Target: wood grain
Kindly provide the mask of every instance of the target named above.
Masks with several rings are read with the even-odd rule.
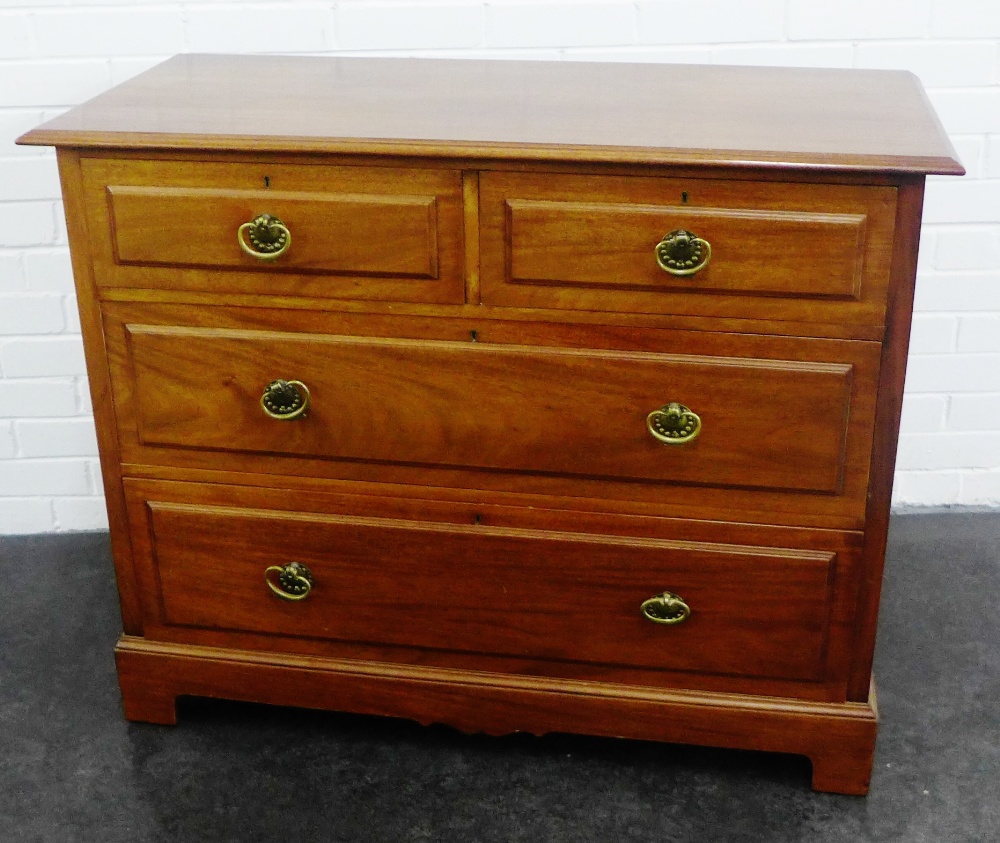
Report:
[[[875,431],[871,456],[872,470],[866,517],[865,563],[862,578],[856,637],[856,655],[850,690],[850,699],[863,700],[868,692],[875,649],[879,603],[881,592],[906,368],[918,255],[924,184],[923,177],[914,177],[901,186],[897,225],[898,234],[894,251],[886,334],[882,349]]]
[[[471,302],[450,307],[447,313],[450,318],[490,324],[512,322],[557,324],[569,329],[581,326],[595,326],[599,330],[625,329],[624,334],[641,335],[647,330],[668,330],[734,334],[763,334],[778,337],[802,337],[857,340],[880,343],[884,333],[884,326],[719,317],[687,316],[669,313],[652,314],[530,308],[497,307]],[[231,307],[238,314],[264,314],[281,310],[283,318],[300,325],[319,320],[355,322],[362,318],[378,325],[388,317],[399,325],[406,319],[423,323],[440,318],[442,312],[435,304],[427,304],[353,299],[324,299],[302,296],[247,294],[218,294],[210,292],[115,288],[101,288],[98,295],[103,302],[138,303],[155,312],[163,312],[173,305],[193,305],[199,308]],[[478,291],[478,287],[468,283],[467,289]]]
[[[797,167],[962,173],[958,159],[914,76],[906,72],[614,63],[469,61],[292,57],[181,55],[166,62],[21,138],[22,143],[141,149],[205,149],[414,155],[651,163]],[[278,95],[264,98],[248,79],[264,79]]]
[[[176,696],[190,694],[400,716],[491,733],[565,731],[800,753],[812,758],[814,788],[863,794],[871,771],[877,715],[870,676],[905,364],[925,174],[963,172],[915,77],[897,72],[605,64],[179,56],[29,133],[19,142],[57,146],[125,630],[116,652],[126,717],[174,723]],[[713,263],[687,281],[664,278],[651,260],[656,238],[682,226],[712,240]],[[238,250],[234,229],[260,211],[276,214],[293,228],[293,252],[266,268]],[[670,400],[686,403],[703,416],[702,437],[677,449],[655,443],[645,430],[645,414]],[[275,377],[304,379],[315,389],[309,417],[289,424],[265,418],[258,404],[263,385]],[[267,590],[262,569],[293,556],[315,568],[316,590],[303,604],[285,604]],[[641,619],[636,605],[661,590],[681,592],[694,611],[683,626],[663,629]],[[279,95],[262,104],[246,78],[266,78]]]
[[[168,724],[176,721],[175,698],[186,694],[411,718],[423,723],[442,722],[469,733],[503,734],[522,730],[528,722],[532,733],[566,732],[801,754],[812,759],[814,788],[860,796],[867,793],[878,717],[873,702],[832,704],[672,690],[656,690],[537,677],[516,677],[367,662],[340,661],[160,643],[124,636],[116,648],[116,658],[127,717]]]
[[[200,291],[222,294],[292,295],[462,304],[465,298],[462,181],[460,171],[433,169],[192,161],[162,162],[83,158],[89,227],[94,231],[95,271],[99,287]],[[239,227],[263,212],[279,217],[293,233],[289,251],[276,260],[263,262],[242,252],[236,239]]]
[[[718,486],[836,493],[841,490],[851,393],[852,367],[842,363],[759,360],[754,358],[564,349],[475,343],[240,332],[131,325],[127,329],[139,441],[146,446],[238,451],[395,463]],[[646,416],[671,401],[683,402],[702,417],[702,433],[692,442],[670,447],[657,442],[648,432]],[[278,377],[307,383],[312,399],[307,416],[293,423],[270,420],[259,407],[266,385]]]
[[[506,200],[510,254],[509,283],[604,287],[610,289],[668,289],[703,292],[727,292],[738,295],[858,298],[865,217],[858,215],[744,209],[679,207],[534,200]],[[668,274],[653,261],[650,246],[677,229],[688,230],[712,245],[712,259],[695,275],[680,277]]]
[[[478,171],[464,171],[462,177],[463,190],[465,275],[466,289],[465,302],[469,305],[478,305],[481,299],[479,286],[480,280],[480,256],[479,175]]]
[[[149,503],[162,624],[385,644],[676,670],[817,681],[822,680],[835,572],[834,556],[822,553],[495,527],[182,505]],[[275,597],[264,584],[264,569],[294,560],[310,567],[316,584],[306,599],[294,604]],[[668,590],[680,594],[691,607],[691,618],[675,626],[656,625],[640,616],[642,601]]]
[[[584,512],[578,503],[547,499],[518,503],[476,492],[463,498],[429,489],[421,499],[409,488],[365,487],[352,482],[333,489],[275,488],[275,483],[290,484],[291,478],[272,479],[267,486],[152,481],[131,479],[125,480],[148,638],[204,646],[288,652],[328,658],[349,658],[526,675],[543,675],[666,688],[684,688],[829,701],[844,701],[857,595],[855,572],[861,548],[860,534],[744,524],[629,516],[598,511]],[[454,640],[443,649],[253,631],[249,615],[240,614],[236,628],[165,624],[158,551],[151,522],[154,510],[165,508],[187,512],[271,518],[279,527],[250,554],[264,553],[271,565],[286,546],[279,526],[287,521],[310,524],[320,532],[326,525],[399,523],[430,532],[454,529],[474,545],[479,533],[528,539],[536,534],[558,542],[560,538],[618,542],[624,557],[650,544],[666,548],[719,549],[722,558],[834,560],[836,574],[830,579],[829,627],[819,680],[791,680],[734,673],[720,674],[629,664],[612,664],[463,650]],[[449,562],[433,552],[433,541],[419,552],[428,556],[428,566],[437,568]],[[491,576],[474,563],[456,573],[457,578]],[[337,560],[337,543],[326,543],[319,551],[324,560]],[[218,557],[219,541],[205,535],[206,558]],[[197,588],[226,590],[226,574]],[[378,540],[364,552],[380,554],[389,544]],[[257,570],[246,583],[251,589],[262,587]],[[558,556],[552,564],[565,567],[570,561]],[[629,573],[621,567],[614,576],[618,582]],[[377,564],[377,568],[392,568],[392,559]],[[587,578],[587,566],[578,566],[581,578]],[[325,600],[336,599],[328,588]]]
[[[577,175],[486,173],[482,179],[482,301],[501,306],[725,316],[750,316],[765,319],[881,324],[884,317],[896,199],[894,189],[837,185],[814,185],[693,178],[586,177]],[[696,275],[680,278],[665,273],[655,262],[654,248],[663,236],[675,229],[689,229],[712,244],[711,262]]]
[[[107,337],[115,379],[116,399],[134,425],[121,433],[124,460],[135,465],[129,471],[147,474],[151,465],[184,467],[198,470],[322,477],[427,486],[471,488],[605,500],[605,505],[655,503],[660,514],[773,521],[777,523],[815,524],[853,529],[861,527],[879,347],[868,343],[695,332],[632,331],[625,328],[490,322],[456,319],[370,321],[370,316],[345,319],[336,314],[314,314],[302,321],[300,311],[283,313],[173,307],[161,310],[148,305],[106,305]],[[308,351],[310,342],[328,343],[323,337],[346,329],[364,336],[373,329],[378,336],[446,341],[463,360],[501,360],[507,345],[567,350],[575,361],[587,349],[641,353],[638,360],[649,368],[657,358],[641,356],[664,349],[683,349],[689,356],[762,359],[764,369],[781,370],[783,362],[850,367],[850,412],[846,421],[843,486],[839,494],[809,494],[740,488],[725,479],[717,486],[685,483],[680,495],[667,486],[595,478],[577,471],[567,474],[519,470],[508,461],[487,471],[479,448],[490,448],[495,458],[509,438],[505,432],[482,444],[478,435],[481,412],[469,404],[447,372],[431,366],[431,374],[442,390],[429,399],[437,408],[448,394],[460,406],[458,418],[446,417],[441,423],[466,431],[466,467],[440,463],[407,464],[396,454],[383,461],[359,459],[312,459],[309,455],[328,454],[344,439],[332,429],[310,435],[308,427],[276,422],[270,433],[258,426],[260,384],[232,382],[222,390],[243,389],[243,398],[224,408],[214,390],[207,390],[207,400],[233,433],[222,445],[228,450],[197,450],[195,440],[180,442],[182,448],[141,441],[136,423],[139,410],[128,332],[143,325],[153,328],[162,316],[165,334],[192,326],[204,326],[206,342],[221,328],[264,330],[259,339],[277,354],[305,354],[296,364],[318,373],[321,359]],[[521,415],[520,398],[526,391],[511,388],[498,362],[491,377],[502,381],[499,397],[516,403],[506,414],[486,414],[491,429]],[[678,458],[662,452],[668,447],[646,439],[645,414],[672,399],[663,398],[633,419],[637,424],[635,448],[646,449],[658,460]],[[539,411],[554,419],[552,431],[567,427],[566,421],[542,394],[524,399],[542,405]],[[761,401],[752,381],[744,382],[751,419],[766,413],[767,401]],[[743,466],[760,458],[753,454],[757,448],[782,448],[780,438],[768,429],[768,443],[753,444],[748,453],[736,456]],[[288,344],[272,335],[286,336],[282,329],[308,324],[321,329],[322,337],[288,335]],[[261,354],[252,354],[244,363],[268,382],[274,377]],[[736,420],[740,412],[706,382],[710,404],[727,407],[723,413]],[[355,438],[371,457],[372,449],[387,448],[358,425]],[[534,452],[541,450],[531,434],[521,424],[521,440]],[[553,454],[543,454],[550,467],[567,458],[561,445]],[[615,451],[581,455],[580,459],[615,461]],[[596,394],[595,400],[607,403],[598,381],[588,381],[586,389]],[[422,447],[405,436],[406,425],[396,425],[404,448]],[[326,416],[331,424],[356,425],[349,415]],[[596,429],[578,433],[585,437],[613,437],[615,432]],[[193,392],[176,398],[198,415]],[[177,380],[168,359],[155,364],[169,378]],[[399,349],[401,371],[413,371],[408,356]],[[380,369],[372,383],[384,383],[395,375]],[[651,471],[639,451],[635,451],[639,473]],[[384,401],[378,412],[385,415],[396,400],[395,394]],[[363,402],[372,401],[367,381],[359,388]],[[179,422],[163,404],[164,422],[169,425]],[[187,344],[166,342],[170,347],[190,356]],[[484,408],[495,405],[493,392],[479,402]],[[815,419],[821,430],[829,429],[832,419]],[[476,382],[466,394],[481,393],[485,386]],[[712,466],[712,454],[700,458],[702,467]],[[721,477],[728,471],[725,463],[714,463]],[[664,383],[656,378],[654,385],[658,400]],[[619,417],[627,410],[617,404],[613,412]],[[234,422],[236,409],[247,424]],[[250,449],[252,436],[257,436],[257,451]],[[329,395],[336,395],[338,387],[331,382]],[[471,330],[477,330],[477,343],[471,343]],[[200,356],[191,365],[205,366]],[[413,424],[434,425],[414,418]],[[407,391],[421,387],[419,379]],[[468,381],[469,373],[455,376]],[[576,404],[571,394],[564,400]]]
[[[436,204],[435,197],[316,193],[253,190],[247,191],[194,188],[109,186],[115,252],[119,263],[265,271],[269,273],[298,272],[351,275],[368,274],[434,279],[437,275]],[[237,244],[239,227],[257,217],[262,211],[278,218],[294,234],[288,252],[269,263],[246,254]]]
[[[58,163],[86,363],[99,451],[102,484],[109,520],[111,544],[123,626],[126,634],[142,635],[143,621],[133,565],[132,549],[121,477],[122,472],[118,432],[118,414],[114,401],[103,329],[103,324],[92,261],[93,238],[87,224],[86,199],[78,153],[71,150],[58,150]]]

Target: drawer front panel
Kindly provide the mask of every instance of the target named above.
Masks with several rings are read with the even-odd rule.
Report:
[[[640,205],[511,200],[507,204],[510,256],[509,283],[590,286],[625,290],[726,291],[744,295],[775,295],[856,299],[860,290],[866,217],[858,214],[828,214],[712,208],[675,208]],[[651,247],[670,231],[689,229],[712,246],[707,265],[692,276],[676,276],[658,267]]]
[[[514,472],[732,487],[786,489],[835,494],[841,489],[854,391],[854,364],[846,362],[798,361],[413,340],[126,325],[139,441],[143,445]],[[662,444],[649,433],[647,415],[672,401],[681,402],[701,416],[701,435],[686,444]],[[303,382],[311,395],[307,415],[292,422],[270,419],[260,407],[263,389],[276,378]]]
[[[884,313],[895,205],[895,189],[687,179],[655,179],[488,173],[482,176],[482,301],[507,305],[768,318],[881,323]],[[689,231],[701,241],[701,257],[677,268],[690,274],[675,275],[660,266],[655,253],[658,242],[674,231]]]
[[[464,301],[461,173],[449,170],[192,161],[118,161],[104,158],[83,160],[88,215],[95,231],[107,231],[107,237],[95,238],[95,277],[100,287],[145,287],[218,293],[351,298],[460,303]],[[248,224],[264,213],[280,220],[289,238],[287,249],[274,258],[257,258]]]
[[[436,197],[320,193],[312,194],[256,190],[217,190],[190,188],[110,186],[108,192],[114,226],[114,246],[120,263],[228,269],[271,272],[317,272],[347,274],[375,274],[433,279],[436,275]],[[293,235],[288,251],[271,263],[248,254],[238,246],[240,225],[253,219],[262,207],[280,220]],[[200,221],[198,237],[191,238],[192,221]]]
[[[748,547],[542,531],[151,502],[148,506],[162,622],[169,625],[524,657],[799,680],[822,679],[831,613],[836,553]],[[305,599],[293,602],[274,596],[265,581],[266,568],[294,560],[309,567],[315,584]],[[668,589],[684,599],[691,615],[681,623],[661,626],[642,617],[642,602]]]

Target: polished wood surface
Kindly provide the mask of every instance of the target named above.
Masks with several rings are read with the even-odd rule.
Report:
[[[483,526],[178,505],[151,501],[149,518],[164,625],[391,644],[402,646],[676,670],[804,680],[823,680],[835,568],[833,554]],[[294,561],[307,565],[316,583],[301,602],[276,600],[263,580],[266,568]],[[640,615],[642,601],[668,590],[679,594],[691,607],[691,617],[676,626],[655,624]]]
[[[86,223],[86,200],[78,154],[73,151],[61,149],[57,152],[59,170],[87,370],[87,377],[96,427],[102,483],[109,517],[111,545],[124,632],[130,635],[142,635],[143,623],[135,574],[132,564],[132,547],[122,483],[116,412],[105,344],[104,328],[93,264],[93,250],[98,245],[91,240]]]
[[[855,660],[848,699],[859,700],[864,698],[873,663],[895,467],[913,305],[923,199],[924,178],[912,177],[901,184],[896,238],[892,268],[893,282],[890,287],[889,312],[882,352],[871,469],[870,489],[866,519],[865,561],[858,618],[855,628]]]
[[[754,295],[789,295],[858,298],[865,217],[859,215],[815,214],[720,208],[694,209],[537,200],[509,200],[505,203],[508,220],[511,258],[509,273],[510,283],[540,283],[639,289],[676,289]],[[712,245],[712,259],[694,275],[674,276],[657,266],[650,256],[650,243],[658,243],[662,233],[683,229]]]
[[[272,296],[280,294],[457,303],[464,301],[462,180],[459,171],[433,169],[369,167],[313,167],[287,164],[247,165],[230,162],[153,162],[85,158],[83,164],[88,220],[95,233],[95,268],[99,286],[224,292]],[[239,227],[265,212],[279,218],[292,232],[289,250],[275,260],[262,261],[242,251],[237,240]]]
[[[474,61],[248,56],[185,55],[176,57],[27,134],[22,143],[93,147],[290,151],[405,154],[682,164],[690,163],[960,173],[963,169],[914,76],[906,72],[610,63]]]
[[[865,703],[826,704],[773,698],[642,688],[539,677],[496,675],[373,662],[333,661],[271,653],[169,644],[125,636],[115,649],[126,715],[135,720],[168,724],[176,723],[176,697],[186,694],[404,717],[424,723],[444,722],[470,733],[504,734],[529,729],[532,733],[571,732],[681,743],[691,742],[693,736],[706,745],[807,755],[813,764],[813,788],[859,796],[867,793],[874,752],[877,718],[874,690]]]
[[[489,732],[559,730],[802,753],[814,761],[814,787],[856,794],[868,788],[877,716],[870,680],[925,174],[962,172],[914,77],[902,73],[667,66],[180,56],[30,133],[21,142],[57,144],[126,634],[117,651],[127,717],[173,723],[177,695],[193,694],[404,716]],[[712,264],[690,279],[667,277],[654,263],[653,246],[672,228],[687,228],[713,242]],[[235,231],[257,213],[277,214],[294,231],[291,250],[267,265],[240,251]],[[677,448],[656,443],[646,430],[646,414],[676,400],[702,415],[702,436]],[[276,377],[307,381],[314,401],[303,421],[267,419],[259,404],[264,385]],[[316,593],[293,605],[268,591],[263,569],[295,558],[315,569]],[[641,618],[637,605],[663,590],[679,592],[693,608],[684,625],[661,628]],[[283,95],[258,106],[247,78],[266,76]]]
[[[436,259],[435,202],[433,197],[399,197],[368,195],[307,194],[276,191],[221,191],[209,189],[110,187],[109,196],[114,224],[114,244],[120,264],[162,264],[181,267],[202,267],[279,272],[312,272],[345,274],[370,274],[434,278],[437,273]],[[240,249],[233,234],[257,216],[253,208],[263,208],[294,233],[294,246],[276,263],[269,263]],[[198,235],[192,239],[192,227]]]
[[[491,304],[621,311],[738,315],[783,319],[836,319],[843,322],[880,324],[883,320],[896,200],[894,189],[687,178],[588,177],[546,174],[486,173],[481,182],[483,233],[482,300]],[[653,248],[668,232],[685,228],[711,244],[711,259],[704,269],[689,277],[672,276],[657,265]]]
[[[547,675],[590,681],[827,701],[843,701],[850,664],[862,534],[835,531],[617,514],[596,507],[587,512],[575,501],[571,510],[559,499],[527,501],[486,493],[426,489],[420,498],[412,487],[393,487],[386,484],[328,483],[310,490],[277,488],[289,479],[272,477],[266,486],[237,485],[246,475],[219,482],[184,482],[127,478],[124,483],[133,533],[136,574],[143,597],[147,637],[184,644],[311,655],[323,658],[369,660],[511,674]],[[231,514],[309,524],[320,530],[327,524],[403,524],[465,534],[474,546],[480,532],[488,538],[499,534],[610,543],[638,556],[645,545],[718,551],[722,558],[832,560],[825,650],[817,676],[809,680],[685,670],[629,664],[616,664],[464,650],[454,642],[447,648],[416,647],[382,642],[254,632],[249,617],[242,617],[239,628],[166,624],[158,565],[163,555],[152,526],[153,512],[160,509],[219,515]],[[257,571],[247,584],[258,604],[264,587],[264,611],[275,611],[285,603],[269,594]],[[284,545],[279,531],[247,552],[278,561]],[[339,558],[336,542],[318,548],[321,564],[336,565]],[[374,546],[366,551],[381,554],[375,566],[391,568],[400,563]],[[459,577],[491,576],[479,563],[461,569]],[[218,558],[220,542],[204,535],[206,554]],[[322,599],[336,613],[337,595],[328,589]],[[446,564],[427,547],[430,565]],[[613,577],[621,584],[630,573],[621,567]],[[561,569],[572,565],[572,560],[556,558],[553,563]],[[204,605],[206,611],[220,611],[210,596]],[[222,580],[203,589],[224,588]]]
[[[525,323],[501,324],[478,321],[345,318],[340,315],[237,311],[232,308],[157,307],[106,305],[107,344],[123,421],[120,433],[123,459],[132,464],[259,472],[595,498],[624,505],[653,504],[664,514],[857,528],[862,527],[879,346],[869,343],[696,332],[666,332]],[[702,435],[687,446],[659,445],[646,431],[646,415],[673,399],[662,392],[676,381],[697,396],[690,405],[707,413]],[[293,423],[268,420],[258,404],[264,386],[276,377],[303,379],[317,395],[308,418]],[[760,381],[775,391],[775,399],[760,400]],[[628,478],[659,480],[653,485],[622,481]],[[808,436],[794,432],[800,420]],[[674,347],[684,354],[656,353]]]
[[[779,361],[698,356],[695,349],[676,355],[463,343],[130,326],[127,330],[135,382],[137,432],[141,444],[523,472],[664,481],[677,485],[694,484],[836,493],[841,491],[851,393],[852,366],[843,363]],[[688,405],[703,418],[701,435],[689,443],[669,446],[654,440],[647,428],[647,415],[674,400]],[[312,395],[308,415],[292,423],[268,418],[260,406],[261,393],[274,378],[303,381]]]

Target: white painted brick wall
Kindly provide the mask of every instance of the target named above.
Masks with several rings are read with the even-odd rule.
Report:
[[[909,69],[921,78],[970,174],[964,179],[929,180],[895,496],[897,505],[1000,505],[1000,2],[996,0],[579,0],[248,0],[0,0],[0,533],[104,528],[105,522],[94,434],[54,157],[50,150],[13,146],[17,135],[173,54],[186,51],[384,54],[565,60],[678,62]]]
[[[990,428],[1000,416],[1000,391],[993,393],[962,394],[951,396],[948,416],[948,422],[950,429],[958,431],[979,431]]]
[[[934,432],[943,430],[949,405],[948,398],[942,395],[926,394],[915,394],[911,392],[904,396],[903,409],[901,421],[901,431],[914,433],[919,432]]]
[[[65,329],[65,320],[61,296],[25,293],[5,295],[0,298],[0,335],[59,333]]]
[[[1000,135],[988,138],[986,144],[986,163],[983,175],[985,178],[994,179],[1000,178]]]
[[[12,459],[16,454],[16,448],[13,430],[13,422],[6,421],[0,424],[0,459]]]
[[[68,248],[24,250],[22,262],[25,289],[29,291],[69,294],[74,294],[74,287]]]
[[[168,54],[183,51],[185,47],[185,15],[169,7],[143,7],[149,4],[141,4],[132,8],[102,8],[92,4],[82,4],[51,8],[36,8],[29,19],[33,27],[37,56],[46,58],[105,57],[116,55]],[[274,23],[280,25],[280,15],[275,15]]]
[[[962,226],[944,228],[937,232],[931,263],[933,268],[939,270],[987,270],[996,266],[1000,256],[1000,233],[995,226],[968,227]],[[933,197],[927,197],[933,201]]]
[[[825,0],[788,0],[786,30],[788,39],[797,40],[901,39],[908,38],[924,38],[928,36],[931,0],[840,0],[836,3]]]
[[[90,419],[84,418],[71,418],[67,419],[19,419],[14,425],[21,457],[38,458],[57,456],[77,457],[84,455],[97,456],[97,445],[95,429]]]
[[[957,350],[961,352],[1000,352],[1000,315],[983,314],[966,316],[961,320],[961,330],[958,336]]]
[[[1000,91],[994,83],[992,85],[957,89],[933,89],[929,91],[929,97],[933,103],[946,130],[952,133],[969,134],[996,133],[1000,132]]]
[[[84,375],[86,372],[82,345],[77,336],[63,335],[56,337],[41,339],[23,337],[0,342],[0,369],[6,378],[24,378],[69,375]]]
[[[985,38],[1000,38],[1000,6],[993,0],[958,0],[954,3],[947,0],[935,0],[931,10],[930,31],[937,38],[955,38],[962,39],[974,37]],[[887,1],[892,5],[897,5],[891,0]],[[896,8],[903,7],[901,2]]]
[[[9,419],[41,417],[62,417],[75,416],[83,409],[78,395],[77,386],[72,379],[50,379],[46,378],[20,379],[2,378],[0,382],[0,417]]]
[[[659,45],[682,44],[714,44],[728,42],[780,42],[784,40],[786,25],[784,14],[785,0],[703,0],[697,3],[686,0],[651,0],[638,3],[638,43]]]
[[[501,48],[562,47],[578,47],[627,44],[634,42],[636,33],[635,10],[633,3],[617,2],[586,2],[514,2],[489,4],[486,9],[486,34],[490,45]]]
[[[917,314],[913,317],[910,339],[910,353],[914,355],[945,352],[950,352],[955,346],[955,340],[958,324],[958,318],[952,315],[924,314]]]
[[[907,68],[918,75],[925,87],[952,87],[988,85],[992,82],[997,60],[997,48],[995,42],[983,40],[970,42],[958,41],[942,42],[912,41],[900,43],[885,42],[859,43],[855,51],[859,66],[876,69]]]
[[[328,45],[332,34],[334,14],[330,4],[313,4],[275,3],[255,5],[251,8],[237,4],[204,6],[193,3],[188,5],[185,16],[186,42],[183,47],[176,46],[176,40],[183,40],[178,16],[167,11],[163,13],[172,18],[171,22],[177,29],[170,32],[170,41],[153,50],[135,51],[142,54],[179,52],[185,48],[193,52],[272,52],[287,51],[300,52],[323,51]],[[390,16],[383,15],[383,21]]]
[[[441,2],[403,3],[370,2],[344,4],[338,9],[336,31],[338,44],[344,49],[352,51],[404,49],[473,49],[482,46],[485,33],[485,9],[481,3]]]
[[[56,240],[56,233],[54,203],[34,201],[28,202],[19,202],[3,200],[0,204],[0,229],[3,233],[3,248],[53,244]]]

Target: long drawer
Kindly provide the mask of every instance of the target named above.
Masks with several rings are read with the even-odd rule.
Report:
[[[131,495],[130,514],[141,539],[137,559],[149,637],[196,634],[276,636],[284,640],[314,640],[523,659],[536,663],[550,661],[800,682],[831,680],[831,653],[843,654],[849,595],[843,590],[853,557],[829,550],[745,545],[430,520],[250,507],[218,495],[219,503],[175,501],[169,488]]]
[[[786,341],[798,360],[698,354],[697,343],[676,354],[593,349],[133,324],[109,334],[122,419],[134,418],[135,440],[122,441],[126,460],[151,463],[181,452],[237,453],[376,465],[422,466],[509,475],[626,481],[650,488],[681,485],[858,496],[858,478],[845,485],[846,466],[863,464],[870,441],[873,411],[865,385],[872,381],[878,347],[857,343],[825,343],[841,353],[826,359],[810,359],[810,341]],[[264,397],[277,378],[289,383],[300,404]],[[682,418],[698,422],[670,430],[671,405],[688,408]]]
[[[485,173],[481,178],[482,300],[488,304],[582,310],[679,314],[878,325],[884,320],[896,200],[894,188],[681,178],[650,178],[519,173]]]

